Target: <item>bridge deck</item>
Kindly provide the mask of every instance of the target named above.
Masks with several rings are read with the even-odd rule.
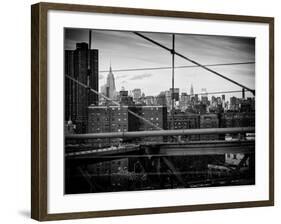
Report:
[[[255,141],[253,140],[244,140],[242,141],[219,141],[201,142],[185,144],[173,144],[161,145],[160,148],[159,154],[165,154],[170,156],[197,155],[217,155],[229,153],[253,153],[255,148]]]
[[[125,158],[134,157],[148,157],[155,156],[159,157],[166,156],[180,156],[203,155],[220,155],[228,153],[254,153],[255,147],[255,140],[233,140],[231,141],[199,141],[180,143],[153,143],[149,144],[133,145],[122,147],[114,147],[102,149],[91,149],[87,147],[84,151],[83,148],[79,148],[79,150],[66,153],[66,159],[73,160],[81,160],[85,159],[92,160],[108,160]]]

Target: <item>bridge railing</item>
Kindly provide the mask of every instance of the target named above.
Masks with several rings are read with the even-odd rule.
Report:
[[[143,131],[137,131],[123,132],[125,131],[117,132],[97,133],[75,134],[69,134],[65,136],[66,140],[83,139],[92,139],[115,138],[128,138],[147,137],[170,136],[179,136],[198,135],[202,135],[225,134],[237,134],[254,133],[255,131],[255,127],[236,127],[232,128],[217,128],[195,129],[187,129],[169,130],[165,130]]]

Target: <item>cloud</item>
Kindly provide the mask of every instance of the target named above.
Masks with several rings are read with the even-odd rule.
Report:
[[[127,77],[131,75],[129,74],[124,74],[120,75],[117,75],[116,74],[115,79],[122,79]],[[113,72],[114,72],[114,71],[113,70]]]
[[[141,80],[152,76],[153,75],[149,73],[145,73],[145,74],[136,75],[129,79],[132,80]]]
[[[100,83],[104,83],[108,74],[110,62],[111,62],[117,89],[123,86],[127,89],[141,88],[147,95],[155,95],[171,86],[169,70],[139,71],[132,71],[128,72],[120,71],[114,71],[121,69],[171,66],[171,54],[155,45],[145,40],[131,32],[98,30],[93,30],[92,35],[92,48],[99,49],[99,67],[101,71],[99,73]],[[176,34],[175,39],[175,47],[178,52],[200,63],[205,64],[255,61],[255,38],[237,37],[184,34]],[[176,69],[175,76],[175,86],[183,90],[190,89],[191,82],[197,92],[206,87],[208,91],[229,90],[236,90],[237,87],[233,84],[200,68],[189,68],[187,69]],[[255,88],[255,64],[250,65],[233,65],[212,67],[212,69],[249,87]],[[75,49],[76,42],[88,42],[88,31],[84,29],[65,29],[65,49]],[[171,35],[160,33],[142,33],[146,36],[168,47],[171,47]],[[176,57],[175,66],[192,65],[192,64],[181,58]],[[155,84],[160,79],[165,80],[156,85]]]

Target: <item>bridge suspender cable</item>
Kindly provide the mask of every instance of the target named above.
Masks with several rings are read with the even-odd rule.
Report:
[[[80,82],[72,77],[68,75],[65,75],[65,77],[66,77],[72,81],[78,84],[83,87],[88,89],[92,92],[99,95],[100,96],[111,102],[117,106],[123,107],[122,106],[122,105],[111,99],[107,97],[101,93],[100,93],[97,91],[91,88],[87,85]],[[141,116],[132,111],[128,109],[128,113],[129,113],[138,118],[142,120],[148,124],[152,126],[158,130],[164,130],[151,122],[147,120]]]
[[[172,111],[171,109],[172,116],[172,123],[171,128],[174,129],[174,119],[175,121],[174,116],[175,113],[174,109],[175,105],[174,92],[174,78],[175,70],[174,72],[175,60],[175,56],[174,52],[175,46],[175,36],[173,33],[172,38],[172,52],[171,50],[172,56],[172,99],[171,97],[172,101]]]
[[[255,95],[255,90],[254,90],[239,83],[217,72],[205,66],[204,65],[197,62],[196,61],[189,58],[180,53],[177,52],[172,49],[169,48],[146,36],[137,32],[133,32],[133,33],[154,44],[182,58],[204,69],[222,78],[226,79],[226,80],[231,82],[251,92],[252,92],[253,95]]]

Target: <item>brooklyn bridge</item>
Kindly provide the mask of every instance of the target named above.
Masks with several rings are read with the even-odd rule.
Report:
[[[242,92],[242,98],[245,99],[245,92],[249,92],[254,96],[256,91],[210,68],[212,65],[204,65],[175,50],[175,34],[172,35],[172,48],[167,47],[139,32],[132,33],[150,43],[163,49],[171,55],[172,86],[171,91],[170,127],[166,128],[143,116],[144,112],[140,112],[137,107],[129,106],[112,98],[113,94],[109,91],[101,92],[91,86],[91,80],[87,79],[82,80],[70,74],[65,74],[66,84],[76,88],[79,93],[85,91],[85,96],[92,94],[92,99],[103,99],[105,103],[104,108],[100,105],[87,106],[87,110],[91,111],[92,116],[88,115],[85,122],[92,123],[93,129],[77,132],[65,131],[65,193],[84,193],[99,192],[145,190],[179,188],[229,186],[238,185],[255,184],[255,128],[253,123],[249,122],[245,125],[225,127],[213,127],[205,126],[190,128],[177,128],[175,124],[178,124],[175,106],[176,97],[174,84],[175,62],[175,56],[179,57],[206,71],[207,71],[237,86],[242,89],[235,92]],[[131,122],[133,126],[119,129],[111,128],[115,125],[112,116],[114,108],[120,113],[124,113],[127,124]],[[95,126],[96,122],[107,122],[108,132],[102,132]],[[91,31],[89,31],[89,50],[91,45]],[[84,122],[82,117],[81,128]],[[69,122],[70,127],[73,122]],[[116,124],[120,127],[120,122]]]

